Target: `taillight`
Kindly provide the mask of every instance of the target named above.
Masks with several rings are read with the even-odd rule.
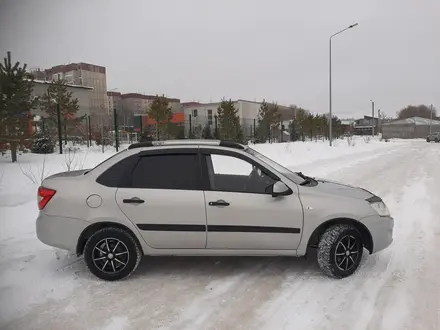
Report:
[[[48,188],[43,187],[39,187],[38,190],[38,208],[41,210],[45,207],[52,197],[55,195],[56,191]]]

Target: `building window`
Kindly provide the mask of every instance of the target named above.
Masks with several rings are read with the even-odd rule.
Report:
[[[195,109],[192,111],[193,117],[197,117],[198,115],[198,111],[199,110]]]
[[[212,126],[213,122],[212,117],[213,117],[212,114],[212,109],[208,109],[207,111],[208,115],[208,125],[211,126]]]

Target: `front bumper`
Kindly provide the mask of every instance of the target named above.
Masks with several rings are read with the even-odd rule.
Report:
[[[378,252],[388,247],[392,244],[393,240],[393,236],[394,220],[392,217],[381,217],[378,215],[374,215],[362,219],[361,221],[367,228],[370,232],[373,242],[373,249],[372,253]]]
[[[36,222],[36,231],[38,239],[45,244],[55,247],[71,251],[76,251],[77,242],[82,232],[90,223],[79,219],[54,216],[49,216],[41,212],[40,213]]]

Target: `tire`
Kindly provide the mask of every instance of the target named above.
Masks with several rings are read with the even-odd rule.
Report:
[[[126,278],[132,274],[138,266],[141,260],[142,252],[139,246],[131,234],[125,230],[118,228],[108,227],[96,231],[87,241],[84,248],[84,258],[87,266],[92,273],[99,278],[108,281],[114,281]]]
[[[361,234],[359,232],[356,228],[350,225],[341,224],[339,225],[334,225],[326,230],[321,237],[318,245],[317,258],[318,264],[324,274],[334,278],[344,278],[353,274],[357,269],[362,258],[363,250],[363,246]],[[347,250],[345,249],[349,245],[353,247],[348,250],[349,256],[346,254]]]

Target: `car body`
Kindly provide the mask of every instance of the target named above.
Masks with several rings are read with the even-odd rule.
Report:
[[[83,254],[88,267],[96,276],[108,280],[117,280],[128,276],[136,269],[142,255],[265,256],[305,256],[309,248],[317,248],[319,266],[328,275],[341,278],[350,275],[358,267],[364,247],[372,254],[391,245],[394,222],[382,200],[367,190],[326,180],[310,178],[299,172],[292,172],[248,146],[228,141],[206,140],[170,141],[138,143],[114,155],[93,169],[60,173],[46,178],[39,189],[39,213],[36,225],[38,238],[45,244]],[[131,259],[120,260],[128,254]],[[343,267],[338,266],[344,256]]]
[[[426,140],[427,142],[431,142],[433,141],[437,143],[439,143],[440,141],[440,132],[435,132],[437,133],[433,133],[427,136]]]

